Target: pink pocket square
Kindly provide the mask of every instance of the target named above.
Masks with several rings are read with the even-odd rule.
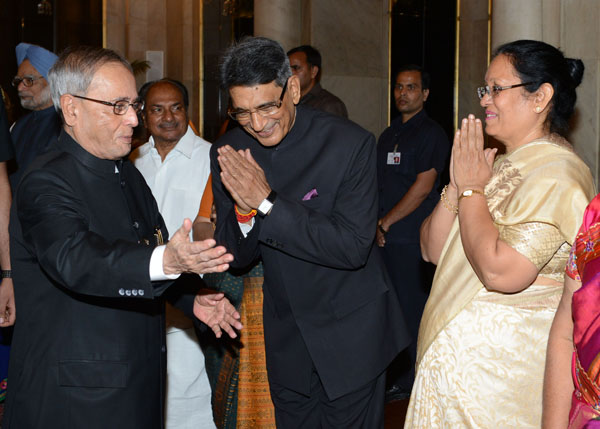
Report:
[[[318,197],[318,193],[316,189],[317,188],[314,188],[308,192],[302,199],[302,201],[307,201],[312,199],[316,197]]]

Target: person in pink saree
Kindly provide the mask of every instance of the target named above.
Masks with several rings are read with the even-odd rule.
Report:
[[[543,414],[544,428],[600,428],[600,257],[600,194],[594,198],[585,211],[582,225],[577,236],[566,268],[565,289],[551,329],[548,347],[544,393],[544,410]]]

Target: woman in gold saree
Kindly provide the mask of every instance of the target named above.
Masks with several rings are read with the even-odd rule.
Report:
[[[559,50],[542,42],[521,40],[499,47],[486,73],[486,86],[477,89],[485,113],[486,133],[504,144],[507,153],[494,160],[496,149],[483,149],[482,122],[470,114],[455,134],[451,165],[450,182],[444,191],[440,202],[421,227],[422,256],[438,266],[420,327],[417,356],[417,371],[405,427],[433,427],[514,428],[541,427],[542,389],[546,344],[551,323],[562,293],[564,269],[586,205],[595,193],[589,170],[561,135],[565,133],[576,99],[575,88],[582,80],[583,62],[565,58]]]

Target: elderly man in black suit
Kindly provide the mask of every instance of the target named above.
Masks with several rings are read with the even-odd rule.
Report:
[[[16,196],[11,219],[11,251],[19,319],[15,329],[9,373],[10,387],[3,424],[3,428],[162,428],[165,359],[164,304],[162,297],[167,294],[181,308],[201,319],[220,336],[222,329],[235,336],[233,327],[240,328],[239,315],[222,294],[196,295],[171,293],[169,280],[184,272],[201,273],[226,270],[233,257],[212,240],[189,242],[191,222],[188,218],[165,246],[167,232],[152,194],[138,170],[125,158],[131,149],[131,138],[140,106],[130,65],[113,51],[97,48],[79,48],[62,54],[49,73],[53,102],[64,122],[64,128],[54,149],[38,158],[23,176]]]
[[[264,38],[249,38],[229,49],[222,60],[221,73],[222,85],[229,90],[232,107],[228,114],[241,125],[221,138],[211,149],[212,173],[217,215],[216,239],[233,253],[235,266],[244,266],[261,256],[264,263],[264,328],[268,375],[278,428],[383,428],[384,383],[386,366],[409,342],[396,294],[388,278],[379,253],[373,249],[377,219],[377,201],[375,143],[373,135],[348,120],[296,105],[300,98],[300,82],[292,73],[287,56],[278,43]]]

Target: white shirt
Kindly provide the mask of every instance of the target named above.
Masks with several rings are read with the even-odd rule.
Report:
[[[195,134],[189,125],[186,133],[168,154],[163,162],[156,148],[152,136],[149,141],[135,150],[130,157],[138,169],[143,175],[157,202],[159,211],[163,217],[170,237],[182,226],[184,218],[190,218],[193,222],[199,210],[200,203],[210,172],[210,164],[209,153],[211,144]]]
[[[196,135],[189,125],[186,133],[162,161],[152,136],[149,141],[135,150],[130,156],[135,165],[142,174],[156,199],[159,211],[163,217],[170,237],[181,227],[185,217],[194,220],[199,210],[201,200],[210,172],[210,164],[209,153],[211,144]],[[168,332],[180,329],[186,329],[192,323],[180,313],[170,311],[168,319]]]
[[[152,138],[133,152],[130,157],[144,177],[156,200],[170,237],[180,228],[185,218],[189,218],[193,221],[198,213],[201,199],[210,173],[210,161],[209,157],[210,143],[195,135],[189,125],[186,133],[162,161]],[[167,305],[167,384],[165,425],[167,429],[180,429],[192,427],[215,429],[210,402],[211,391],[205,369],[204,357],[191,326],[191,321],[180,312]]]

